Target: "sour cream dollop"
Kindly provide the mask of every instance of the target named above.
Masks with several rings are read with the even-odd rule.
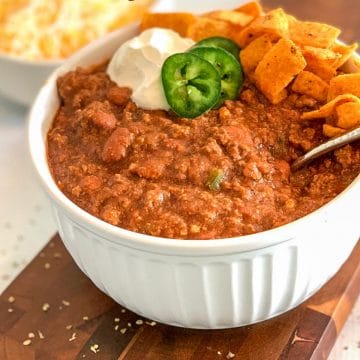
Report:
[[[161,78],[161,69],[166,58],[175,53],[184,52],[194,44],[193,40],[182,37],[174,31],[160,28],[153,28],[143,32],[138,36],[133,38],[122,44],[112,57],[107,69],[107,73],[111,79],[120,87],[128,87],[132,89],[132,100],[140,107],[146,109],[162,109],[166,110],[170,109],[163,90]]]

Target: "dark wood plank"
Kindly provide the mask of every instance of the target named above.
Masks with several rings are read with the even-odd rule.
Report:
[[[254,325],[236,329],[209,331],[184,329],[159,324],[152,326],[148,324],[136,325],[136,320],[142,319],[137,315],[124,309],[98,290],[76,266],[57,236],[34,260],[9,287],[0,298],[0,359],[88,359],[159,360],[176,359],[180,360],[215,359],[225,359],[229,352],[236,354],[236,359],[262,359],[266,360],[281,359],[326,359],[360,291],[360,242],[355,249],[350,258],[337,275],[307,302],[295,309],[271,320]],[[23,342],[31,331],[36,335],[30,346],[24,346]],[[99,345],[99,353],[93,353],[90,346]],[[50,307],[46,313],[42,309],[43,303],[49,303]],[[9,296],[15,296],[15,303],[8,302]],[[38,329],[46,337],[39,340]],[[50,269],[44,270],[45,263],[50,263]],[[74,341],[69,341],[73,333],[76,333]],[[127,329],[125,334],[121,334],[120,329]],[[72,328],[67,331],[66,326],[71,324]],[[115,318],[120,318],[119,322],[115,322]],[[7,312],[10,307],[13,311]]]

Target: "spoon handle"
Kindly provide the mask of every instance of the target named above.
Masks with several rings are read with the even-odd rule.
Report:
[[[347,144],[360,139],[360,127],[355,129],[340,136],[330,140],[314,148],[308,152],[304,155],[296,159],[293,163],[291,167],[292,171],[294,172],[301,168],[320,156],[339,148]]]

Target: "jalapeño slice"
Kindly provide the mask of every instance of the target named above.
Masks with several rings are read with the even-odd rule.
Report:
[[[212,37],[206,38],[196,43],[193,47],[193,48],[201,46],[212,47],[216,47],[224,49],[231,53],[237,60],[239,60],[239,56],[240,48],[235,42],[227,38],[218,36],[214,36],[216,37]]]
[[[190,52],[210,62],[219,72],[221,80],[221,93],[217,103],[214,106],[219,108],[226,99],[234,100],[238,97],[239,91],[243,82],[243,75],[241,65],[232,54],[222,48],[208,47],[201,47],[190,48]]]
[[[221,82],[219,72],[213,66],[213,65],[204,59],[190,53],[179,53],[170,56],[165,61],[162,67],[162,82],[164,91],[167,101],[171,108],[177,115],[187,118],[195,118],[213,107],[219,99],[221,87]]]

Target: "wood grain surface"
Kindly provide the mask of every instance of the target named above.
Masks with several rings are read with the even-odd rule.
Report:
[[[144,319],[114,303],[111,299],[99,291],[77,267],[61,242],[60,237],[56,236],[0,297],[0,360],[25,360],[32,359],[51,360],[77,359],[168,360],[197,360],[228,359],[231,354],[235,355],[234,359],[248,360],[299,359],[326,359],[360,291],[360,242],[354,250],[351,257],[336,276],[308,301],[294,310],[268,321],[253,325],[235,329],[210,331],[185,329],[152,323],[149,319]],[[31,340],[31,344],[26,346],[22,344],[27,339]],[[91,349],[96,350],[93,345],[98,345],[98,352],[94,353]],[[44,311],[43,304],[49,304],[48,310]],[[40,339],[39,330],[44,338]]]
[[[0,297],[0,360],[50,360],[81,359],[166,360],[170,359],[187,360],[228,359],[234,354],[234,359],[248,360],[299,359],[326,359],[360,291],[360,242],[355,249],[350,258],[338,274],[307,302],[292,311],[265,322],[237,329],[209,331],[182,329],[154,323],[140,317],[116,304],[108,297],[99,291],[77,267],[65,249],[57,235]],[[343,29],[342,39],[349,42],[360,40],[360,4],[358,0],[264,0],[263,4],[270,8],[281,6],[302,19],[319,20],[339,26]],[[25,340],[32,341],[28,346],[22,345]],[[48,311],[43,310],[44,304],[49,304]],[[143,320],[143,324],[136,325],[136,320]]]

